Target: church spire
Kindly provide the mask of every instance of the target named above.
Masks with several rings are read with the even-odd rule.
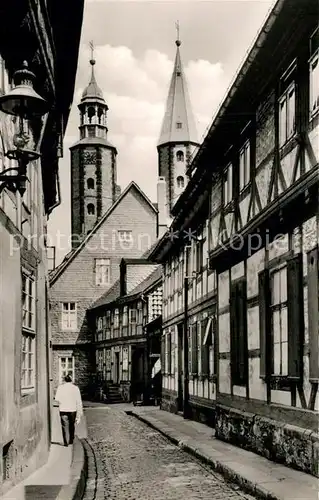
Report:
[[[177,38],[175,43],[177,48],[173,72],[171,79],[166,105],[166,108],[159,139],[158,146],[169,143],[184,142],[198,143],[197,133],[186,82],[181,61],[180,52],[181,41],[179,35],[179,24],[176,22]]]

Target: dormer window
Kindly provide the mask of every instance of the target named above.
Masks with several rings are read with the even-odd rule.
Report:
[[[90,203],[87,206],[87,211],[88,215],[94,215],[95,213],[95,208],[94,204]]]
[[[87,188],[90,189],[94,189],[94,179],[92,178],[88,178],[87,181]]]
[[[182,129],[182,122],[176,122],[176,128],[178,129]]]
[[[183,151],[179,150],[178,152],[177,150],[176,157],[177,161],[179,162],[183,162],[184,160],[184,155]]]

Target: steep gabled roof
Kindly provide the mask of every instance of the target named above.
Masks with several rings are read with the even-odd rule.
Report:
[[[158,146],[168,143],[185,142],[189,142],[198,143],[198,138],[186,81],[180,57],[180,48],[181,43],[178,39],[176,42],[177,48],[173,73],[171,79],[164,118],[163,121]]]
[[[50,286],[52,286],[58,278],[64,271],[73,260],[81,251],[92,237],[107,219],[115,209],[121,202],[130,190],[135,189],[142,197],[147,203],[153,211],[157,214],[158,212],[150,200],[137,184],[133,180],[121,194],[112,206],[105,213],[101,218],[95,225],[92,230],[84,239],[78,247],[74,249],[66,255],[60,265],[50,273],[49,278],[50,282]]]

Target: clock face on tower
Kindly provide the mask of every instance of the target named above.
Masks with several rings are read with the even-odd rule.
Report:
[[[85,151],[83,154],[83,158],[84,164],[95,164],[96,162],[96,152]]]

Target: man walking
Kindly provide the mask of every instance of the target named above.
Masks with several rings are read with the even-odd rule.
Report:
[[[83,414],[83,409],[81,396],[79,388],[73,383],[71,378],[68,374],[64,379],[64,383],[58,386],[55,398],[55,400],[59,402],[60,417],[61,421],[64,447],[74,442],[75,423],[78,424]],[[69,443],[67,439],[67,427],[69,431]]]

